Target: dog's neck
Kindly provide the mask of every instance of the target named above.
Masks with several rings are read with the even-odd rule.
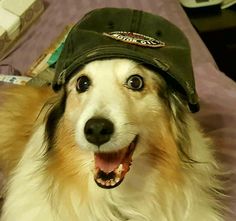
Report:
[[[34,213],[37,217],[34,221],[49,220],[53,220],[90,221],[108,220],[117,221],[151,221],[155,220],[162,221],[172,221],[181,220],[196,221],[200,220],[203,214],[209,214],[209,206],[198,208],[198,204],[193,204],[201,193],[201,200],[205,197],[203,192],[195,187],[195,180],[200,180],[199,174],[188,173],[188,167],[185,172],[184,183],[180,184],[162,181],[159,171],[147,163],[143,164],[141,160],[134,161],[130,171],[122,184],[114,189],[108,190],[98,187],[94,180],[91,170],[88,177],[81,176],[77,183],[68,181],[42,168],[45,168],[45,152],[47,148],[43,138],[45,129],[45,125],[38,128],[27,145],[26,151],[15,171],[15,176],[10,182],[11,184],[9,190],[12,196],[7,199],[5,206],[21,214],[24,209],[26,213],[23,219],[19,218],[19,221],[23,221],[28,214]],[[46,211],[44,215],[40,216],[40,220],[38,220],[38,212]],[[203,213],[192,215],[195,210]],[[190,220],[189,214],[195,218]],[[43,140],[36,144],[32,142]],[[24,188],[28,192],[21,192]],[[209,217],[208,221],[215,220]],[[18,187],[24,185],[23,189]],[[16,197],[18,199],[16,204],[15,202]],[[206,201],[206,205],[210,202]],[[55,220],[55,213],[57,218]]]

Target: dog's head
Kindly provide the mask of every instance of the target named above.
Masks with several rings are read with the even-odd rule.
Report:
[[[46,127],[49,144],[48,152],[53,152],[51,164],[51,168],[55,169],[64,176],[76,176],[81,173],[84,180],[88,179],[88,173],[92,174],[97,185],[103,188],[113,188],[119,185],[132,168],[132,162],[143,166],[143,168],[151,168],[158,167],[158,171],[162,173],[166,176],[171,173],[172,178],[176,175],[180,164],[179,151],[181,148],[178,142],[179,137],[178,132],[181,128],[176,121],[177,115],[182,115],[178,121],[184,121],[185,107],[175,94],[168,87],[163,78],[156,73],[142,65],[130,60],[124,59],[113,59],[107,60],[94,61],[86,65],[75,74],[65,86],[59,101],[53,108],[49,114]],[[187,138],[187,135],[182,141]]]

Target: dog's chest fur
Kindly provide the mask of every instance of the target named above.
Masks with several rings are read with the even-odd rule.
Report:
[[[104,190],[98,187],[94,182],[92,175],[89,177],[88,190],[79,190],[75,186],[68,191],[55,188],[55,192],[51,192],[51,185],[57,185],[52,181],[39,173],[38,168],[42,166],[40,159],[43,154],[42,148],[44,144],[37,141],[37,145],[33,142],[40,140],[43,135],[44,128],[40,127],[34,135],[28,145],[28,148],[19,166],[15,172],[15,176],[11,181],[9,196],[4,206],[12,213],[4,212],[6,217],[2,217],[1,221],[15,221],[15,217],[20,221],[62,221],[66,220],[75,221],[152,221],[197,221],[202,220],[202,214],[206,215],[205,221],[218,221],[214,214],[209,212],[210,208],[191,203],[199,197],[205,197],[192,192],[193,183],[189,182],[190,186],[186,185],[184,192],[178,193],[173,190],[177,187],[173,185],[157,188],[153,183],[153,178],[157,175],[155,171],[150,172],[151,168],[146,167],[143,165],[135,165],[136,170],[130,172],[130,176],[127,177],[122,186],[113,190]],[[141,167],[143,172],[138,172]],[[46,178],[49,182],[44,182]],[[86,195],[83,195],[84,191],[86,191]],[[18,187],[24,186],[24,189]]]
[[[147,183],[151,183],[151,177],[145,181],[148,191],[143,190],[144,181],[143,178],[143,173],[138,173],[135,180],[127,178],[122,186],[110,191],[99,188],[95,183],[93,179],[92,173],[88,180],[88,190],[83,190],[78,189],[74,185],[69,191],[55,188],[55,193],[50,192],[51,185],[56,185],[51,179],[44,176],[39,169],[42,165],[40,159],[43,155],[42,148],[44,144],[39,142],[34,142],[42,139],[44,128],[40,127],[36,133],[32,137],[25,154],[16,171],[14,176],[11,180],[11,184],[9,188],[9,196],[3,206],[12,212],[9,214],[5,213],[1,221],[8,220],[6,221],[15,220],[16,216],[18,221],[62,221],[66,220],[75,221],[137,221],[149,221],[157,219],[156,213],[161,221],[160,214],[157,210],[157,203],[155,200],[157,197],[157,191]],[[142,172],[146,173],[144,167]],[[139,171],[134,171],[130,173],[136,173]],[[48,178],[48,182],[44,181]],[[23,186],[25,188],[18,188]],[[87,193],[84,195],[84,191]]]

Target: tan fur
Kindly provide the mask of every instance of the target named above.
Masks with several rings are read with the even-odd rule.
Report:
[[[48,99],[53,96],[52,90],[47,87],[43,88],[36,88],[24,86],[13,86],[15,87],[5,88],[0,91],[0,95],[2,102],[0,105],[0,120],[1,118],[0,129],[1,136],[0,143],[0,166],[4,173],[8,176],[11,171],[15,168],[24,151],[26,145],[33,131],[36,120],[40,112]]]
[[[84,198],[87,191],[86,183],[88,182],[88,175],[85,170],[83,170],[84,164],[83,166],[84,156],[93,158],[92,154],[87,153],[84,151],[80,150],[74,141],[73,137],[74,133],[69,126],[67,122],[64,123],[62,128],[61,126],[58,131],[58,137],[56,145],[57,150],[53,150],[49,155],[50,161],[47,168],[49,176],[54,176],[60,185],[60,188],[64,189],[65,186],[66,189],[71,188],[71,185],[76,186],[76,188],[83,190],[80,198]],[[60,139],[61,136],[65,139]],[[64,121],[64,119],[61,120]]]

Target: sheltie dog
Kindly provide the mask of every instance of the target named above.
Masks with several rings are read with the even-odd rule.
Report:
[[[60,92],[54,93],[50,87],[34,88],[27,86],[20,86],[1,90],[0,129],[0,165],[6,179],[3,192],[4,201],[0,221],[222,221],[220,201],[218,197],[221,185],[218,179],[218,168],[210,139],[205,136],[187,109],[187,103],[182,95],[169,86],[162,76],[142,64],[126,59],[109,59],[90,62],[78,71],[63,88]]]

